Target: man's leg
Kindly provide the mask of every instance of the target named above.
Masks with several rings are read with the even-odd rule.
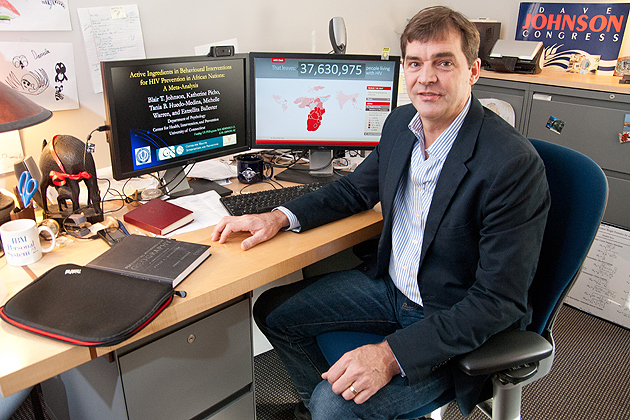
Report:
[[[254,307],[254,319],[261,330],[267,337],[283,362],[304,402],[308,406],[312,391],[322,381],[321,373],[328,370],[329,366],[316,342],[316,336],[327,331],[361,331],[384,335],[390,334],[401,326],[397,321],[395,306],[396,291],[391,281],[382,279],[372,279],[356,269],[330,274],[317,279],[309,279],[296,283],[268,290],[259,297]]]
[[[444,367],[434,372],[428,377],[419,383],[410,386],[406,378],[397,375],[383,388],[362,404],[356,404],[353,400],[348,401],[333,392],[330,384],[326,381],[322,381],[316,388],[311,397],[310,410],[313,420],[327,420],[334,419],[355,420],[364,419],[377,420],[394,419],[399,415],[408,413],[435,400],[446,391],[453,388],[452,376],[449,367]]]

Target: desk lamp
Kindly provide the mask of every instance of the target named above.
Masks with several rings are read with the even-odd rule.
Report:
[[[16,92],[5,84],[0,81],[0,133],[22,129],[45,121],[52,117],[52,112],[38,105],[23,95]]]
[[[48,120],[52,115],[51,111],[40,106],[21,94],[16,92],[5,84],[0,81],[0,133],[22,129]],[[0,209],[9,199],[11,204],[14,199],[0,193]],[[0,219],[0,224],[4,221]]]

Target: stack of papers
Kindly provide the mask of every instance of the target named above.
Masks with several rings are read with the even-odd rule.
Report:
[[[201,194],[185,196],[170,200],[168,201],[172,203],[193,211],[194,221],[178,229],[167,235],[168,236],[194,231],[210,226],[216,225],[221,218],[230,215],[220,202],[220,196],[216,191],[211,190]]]

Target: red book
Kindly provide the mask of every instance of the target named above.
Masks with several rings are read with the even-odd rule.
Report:
[[[165,235],[180,227],[193,221],[193,212],[175,204],[157,198],[151,200],[144,204],[123,215],[124,221],[157,235]]]

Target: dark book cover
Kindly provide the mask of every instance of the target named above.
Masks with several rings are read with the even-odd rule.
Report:
[[[164,238],[159,238],[137,235],[129,235],[105,252],[87,264],[88,267],[120,273],[124,275],[170,283],[174,288],[210,255],[210,246]]]
[[[165,235],[182,226],[193,221],[193,212],[175,204],[156,198],[124,214],[124,221],[158,235]]]

